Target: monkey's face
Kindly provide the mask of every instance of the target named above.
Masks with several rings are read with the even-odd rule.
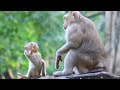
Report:
[[[24,49],[28,51],[29,50],[31,50],[32,46],[30,43],[26,43],[28,44],[25,44]]]
[[[71,24],[74,19],[74,18],[69,11],[66,15],[64,15],[63,19],[64,17],[64,22],[63,27],[65,31],[66,29],[67,28],[69,24]]]
[[[64,15],[63,19],[64,17],[64,22],[63,26],[64,30],[69,26],[67,25],[71,25],[70,24],[75,22],[79,17],[79,12],[75,11],[71,11],[69,12],[65,15]]]
[[[29,53],[36,52],[37,52],[38,48],[39,48],[37,44],[33,42],[28,42],[30,43],[25,44],[24,49],[25,47],[25,51]]]
[[[32,51],[31,49],[31,45],[32,44],[28,43],[26,45],[25,43],[24,50],[25,48],[24,52],[26,55],[30,55]]]

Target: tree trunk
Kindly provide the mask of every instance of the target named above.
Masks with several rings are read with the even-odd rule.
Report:
[[[108,69],[107,67],[108,72],[112,74],[116,74],[116,69],[117,71],[117,75],[119,74],[120,76],[120,70],[117,69],[118,64],[117,66],[118,61],[120,61],[120,56],[119,58],[117,57],[119,52],[120,52],[119,48],[118,45],[119,47],[119,42],[120,28],[120,16],[119,14],[120,12],[116,11],[106,11],[105,14],[105,24],[106,22],[105,27],[106,42],[105,46],[107,51],[108,58],[107,59],[107,65]]]

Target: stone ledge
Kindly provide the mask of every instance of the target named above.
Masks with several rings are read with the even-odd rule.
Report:
[[[120,76],[115,76],[110,74],[106,72],[98,72],[96,73],[91,73],[78,75],[72,74],[74,75],[64,76],[58,76],[60,77],[51,76],[41,77],[37,79],[120,79]]]

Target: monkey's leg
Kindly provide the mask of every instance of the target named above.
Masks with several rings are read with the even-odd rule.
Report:
[[[64,63],[64,70],[62,71],[57,71],[52,74],[55,76],[64,76],[73,74],[73,69],[75,65],[75,58],[76,56],[74,52],[70,51],[69,51],[65,58]]]
[[[92,73],[99,72],[106,71],[106,68],[103,62],[102,61],[98,61],[100,62],[95,66],[95,69],[89,71],[88,73]]]
[[[35,68],[30,68],[27,73],[27,79],[31,79],[33,75],[35,72]]]
[[[80,74],[80,73],[77,68],[78,67],[74,67],[73,70],[73,74]]]
[[[41,72],[41,68],[40,70],[37,70],[33,73],[35,73],[34,76],[31,77],[31,79],[36,79],[41,77],[40,72]]]
[[[19,79],[28,79],[27,75],[21,75],[23,76]]]
[[[31,79],[36,79],[41,77],[40,72],[41,74],[41,67],[40,69],[36,68],[36,69],[33,76],[32,75]]]
[[[93,73],[105,71],[105,69],[101,67],[96,69],[95,69],[88,72],[89,73]]]
[[[46,76],[46,70],[45,61],[43,61],[42,64],[42,76]]]
[[[32,79],[36,79],[41,77],[41,75],[39,75],[35,77],[30,78]]]

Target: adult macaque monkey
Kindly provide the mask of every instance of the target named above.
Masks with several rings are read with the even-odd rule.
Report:
[[[24,47],[25,48],[24,53],[24,54],[28,60],[29,62],[29,68],[27,74],[28,75],[23,75],[20,73],[17,74],[22,78],[20,79],[26,79],[37,78],[41,76],[40,74],[42,73],[42,76],[46,76],[46,69],[45,62],[42,58],[40,53],[38,52],[39,46],[34,42],[28,42],[30,43],[26,43]]]
[[[67,54],[64,61],[64,70],[62,71],[57,71],[52,74],[55,76],[70,75],[74,73],[77,74],[85,73],[94,72],[100,71],[105,69],[105,67],[106,67],[104,62],[106,58],[106,54],[105,49],[100,37],[95,28],[95,26],[93,22],[89,19],[85,17],[78,11],[71,11],[64,15],[64,22],[63,27],[65,31],[66,44],[61,47],[61,48],[57,50],[56,55],[56,67],[58,70],[59,66],[59,61],[61,60],[61,56],[66,53],[68,53]]]

